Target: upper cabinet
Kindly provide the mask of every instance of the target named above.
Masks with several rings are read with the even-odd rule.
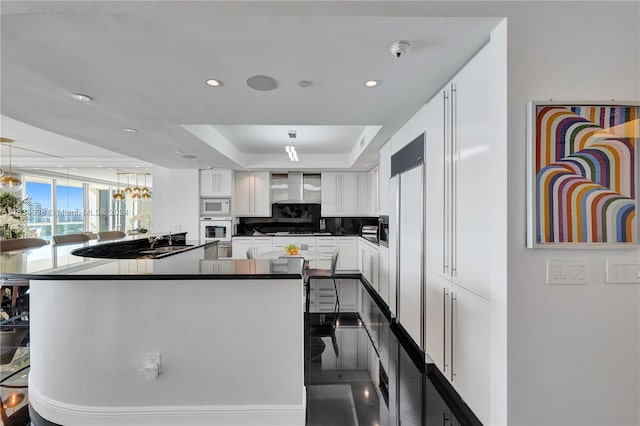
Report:
[[[389,215],[389,180],[391,176],[391,142],[387,142],[379,151],[378,182],[378,195],[379,215]]]
[[[322,201],[321,208],[321,213],[323,217],[334,217],[365,216],[369,216],[369,177],[368,173],[343,172],[326,172],[322,174],[321,189],[322,187],[321,196]]]
[[[250,172],[238,171],[235,175],[235,194],[234,198],[235,206],[234,214],[237,216],[248,217],[271,217],[271,206],[270,193],[271,189],[270,180],[270,172]]]
[[[218,197],[231,198],[232,194],[232,170],[200,170],[200,197]]]
[[[456,78],[428,103],[426,118],[427,137],[426,180],[426,197],[429,208],[426,221],[427,238],[426,259],[428,269],[489,300],[491,284],[491,252],[488,245],[493,239],[491,223],[493,212],[492,198],[502,196],[486,190],[491,187],[492,169],[499,166],[492,157],[492,109],[482,107],[482,103],[492,100],[491,86],[484,81],[490,79],[483,70],[483,65],[490,69],[486,55],[479,55]]]
[[[380,214],[379,191],[379,167],[375,166],[372,170],[369,171],[369,212],[372,216],[376,216]]]

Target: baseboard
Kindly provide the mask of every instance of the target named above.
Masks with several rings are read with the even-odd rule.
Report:
[[[435,364],[430,363],[426,365],[427,379],[431,381],[436,389],[451,411],[452,413],[462,424],[474,426],[482,426],[481,422],[466,403],[462,399],[455,389],[440,371]]]
[[[93,425],[101,426],[132,425],[144,425],[193,426],[197,425],[220,426],[304,426],[306,411],[306,390],[300,405],[257,405],[223,406],[138,406],[117,407],[84,406],[58,402],[43,395],[35,389],[29,388],[30,410],[33,414],[32,421],[34,426],[80,425],[84,426]]]

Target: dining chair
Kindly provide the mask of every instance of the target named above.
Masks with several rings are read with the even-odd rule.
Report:
[[[307,274],[309,281],[313,278],[320,279],[332,279],[333,281],[336,297],[338,300],[338,291],[335,277],[335,273],[337,265],[338,254],[338,250],[335,250],[332,255],[330,269],[314,268],[308,269]]]
[[[0,252],[4,253],[5,252],[22,250],[30,248],[41,247],[50,244],[47,240],[36,238],[18,238],[20,239],[0,240]],[[16,306],[17,300],[19,293],[20,287],[29,287],[29,281],[20,279],[16,280],[10,279],[2,279],[0,286],[0,299],[4,294],[6,289],[11,288],[11,306],[12,308]]]
[[[89,236],[79,233],[81,234],[74,234],[58,235],[51,237],[56,245],[63,244],[75,243],[80,242],[85,242],[90,240]]]
[[[246,253],[247,259],[254,259],[254,257],[253,253],[251,249],[248,249]]]
[[[0,252],[3,252],[17,250],[23,250],[21,249],[40,247],[50,243],[46,240],[38,238],[17,238],[19,239],[0,240]]]
[[[92,240],[98,239],[98,235],[97,234],[93,232],[88,231],[86,232],[82,232],[83,235],[87,235],[91,241]]]
[[[126,233],[122,231],[105,231],[101,232],[98,232],[98,239],[101,240],[105,240],[118,239],[122,238],[126,236]]]

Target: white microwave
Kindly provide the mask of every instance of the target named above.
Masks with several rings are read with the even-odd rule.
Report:
[[[201,216],[230,216],[230,199],[211,199],[205,198],[201,200]]]

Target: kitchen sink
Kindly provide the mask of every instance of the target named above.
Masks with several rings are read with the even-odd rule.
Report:
[[[189,248],[193,247],[193,245],[179,245],[175,246],[166,246],[158,247],[151,249],[145,249],[138,252],[138,254],[152,254],[157,255],[175,252],[185,250]]]

